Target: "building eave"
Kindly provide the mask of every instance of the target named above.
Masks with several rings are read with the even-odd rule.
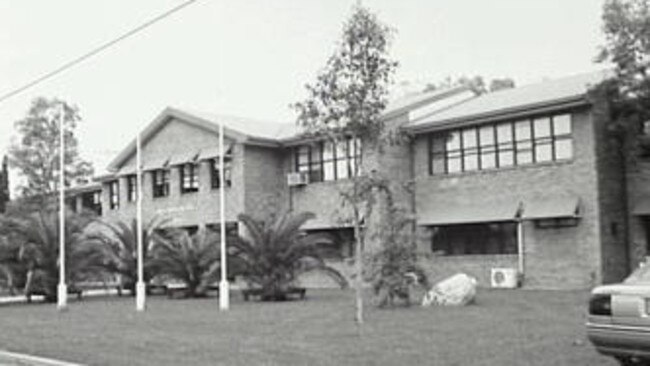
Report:
[[[532,115],[552,112],[562,110],[584,107],[591,105],[585,94],[549,101],[522,105],[505,109],[500,109],[492,111],[442,120],[433,120],[429,122],[413,126],[404,126],[403,129],[407,132],[413,134],[419,134],[459,126],[471,125],[489,122],[519,118]]]

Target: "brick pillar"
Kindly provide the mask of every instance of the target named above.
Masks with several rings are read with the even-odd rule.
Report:
[[[181,186],[180,181],[180,169],[182,169],[182,166],[174,166],[170,167],[170,197],[174,198],[180,197],[181,193],[180,190]]]

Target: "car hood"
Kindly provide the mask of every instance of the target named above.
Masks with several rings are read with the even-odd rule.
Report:
[[[626,295],[643,295],[650,296],[650,283],[620,283],[618,284],[605,285],[596,287],[592,290],[592,294]]]

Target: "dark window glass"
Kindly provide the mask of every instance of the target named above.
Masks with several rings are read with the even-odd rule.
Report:
[[[132,202],[136,201],[137,197],[137,176],[135,175],[131,175],[127,176],[127,201]]]
[[[514,124],[515,130],[516,156],[516,164],[519,165],[531,164],[533,161],[533,144],[532,137],[531,124],[529,120],[525,120],[523,121],[519,121]]]
[[[480,126],[476,128],[468,128],[432,133],[430,137],[429,166],[430,174],[441,174],[456,173],[464,171],[483,170],[530,164],[572,159],[574,152],[571,119],[571,114],[541,117],[513,122],[504,122]]]
[[[516,223],[506,222],[508,223],[488,223],[461,225],[452,225],[432,227],[432,240],[431,245],[432,251],[444,255],[464,255],[517,254],[517,246]]]
[[[169,171],[161,169],[159,170],[155,170],[152,172],[153,180],[152,178],[153,184],[153,197],[157,198],[158,197],[164,197],[169,195],[170,188],[169,181]]]
[[[219,159],[213,159],[210,161],[211,169],[211,187],[214,189],[220,188],[220,180]],[[230,187],[232,183],[231,174],[232,169],[232,165],[230,160],[224,160],[224,179],[226,183],[224,187]]]
[[[315,182],[345,179],[356,173],[360,158],[360,139],[347,138],[334,142],[328,141],[307,145],[303,145],[296,148],[294,153],[296,166],[295,171],[309,174],[310,182]]]
[[[491,169],[496,167],[496,153],[495,134],[495,130],[493,125],[482,126],[479,130],[480,150],[480,169]]]
[[[199,188],[198,179],[198,165],[194,163],[187,163],[180,166],[181,193],[186,193],[197,192]]]
[[[119,183],[116,179],[116,181],[111,181],[109,184],[109,208],[113,210],[119,208]]]

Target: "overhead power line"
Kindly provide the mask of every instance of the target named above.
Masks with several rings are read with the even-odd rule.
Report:
[[[49,79],[98,54],[126,39],[140,32],[186,7],[199,0],[189,0],[168,10],[153,18],[130,30],[116,38],[102,44],[88,52],[74,59],[65,63],[57,68],[38,77],[27,83],[0,96],[0,103],[1,103],[16,95],[37,85],[44,81]]]

